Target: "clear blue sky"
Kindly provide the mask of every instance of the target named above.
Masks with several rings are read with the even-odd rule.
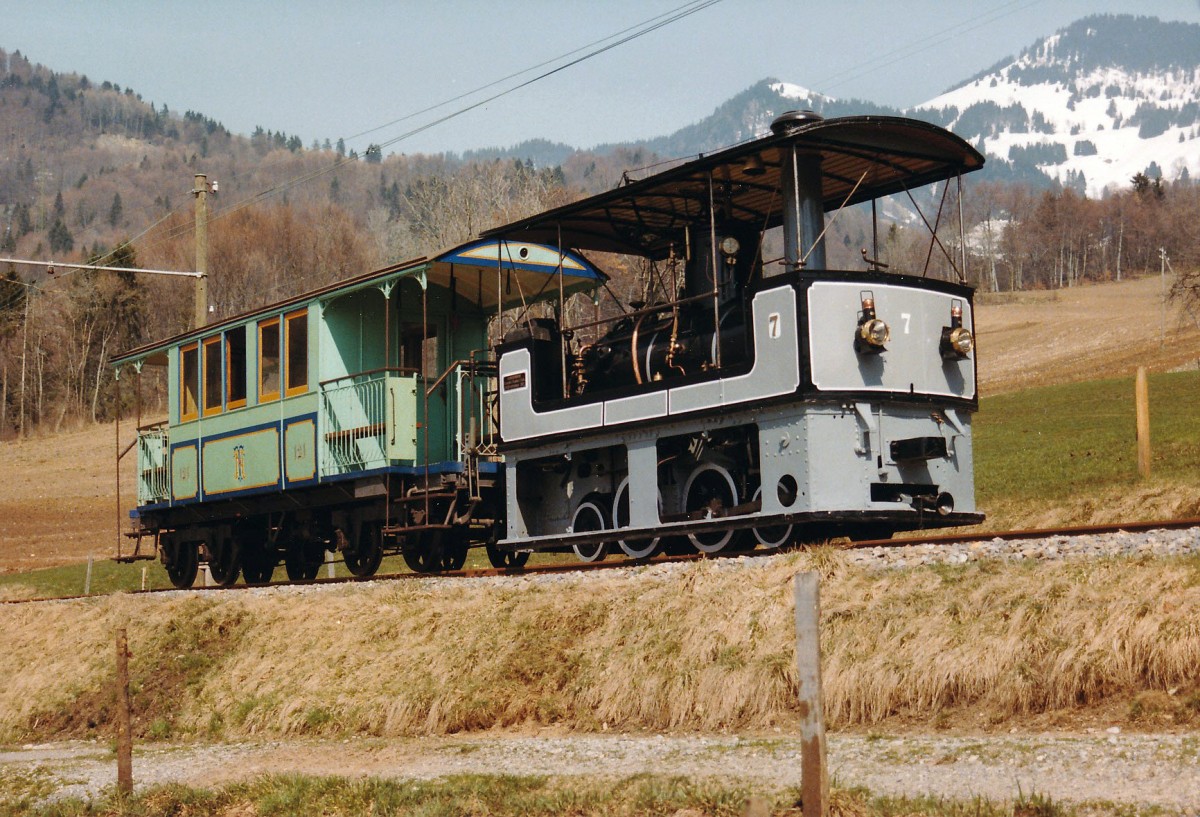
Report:
[[[149,101],[204,113],[247,135],[257,125],[311,140],[352,136],[581,46],[682,5],[686,0],[525,0],[513,2],[473,0],[332,2],[328,0],[105,0],[0,0],[0,46],[61,72],[77,72],[132,88]],[[455,150],[508,144],[539,136],[584,147],[603,142],[663,135],[706,116],[721,102],[767,75],[835,96],[860,98],[899,107],[917,104],[1070,22],[1092,13],[1135,13],[1200,23],[1200,0],[859,0],[724,0],[718,4],[389,148],[388,152]],[[433,117],[429,115],[350,141],[351,148],[390,139]]]

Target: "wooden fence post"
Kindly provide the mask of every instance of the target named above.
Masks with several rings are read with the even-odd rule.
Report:
[[[1140,477],[1145,479],[1150,477],[1151,469],[1151,455],[1149,401],[1147,375],[1145,367],[1138,367],[1135,384],[1137,459],[1138,470]]]
[[[123,796],[130,796],[133,790],[132,761],[131,712],[129,694],[128,652],[127,633],[126,628],[119,628],[116,634],[117,684],[117,785],[119,793]]]
[[[802,812],[805,817],[826,817],[828,813],[829,790],[826,763],[826,746],[823,711],[823,695],[820,664],[819,623],[819,576],[815,571],[796,574],[794,581],[796,644],[801,743],[801,780]]]

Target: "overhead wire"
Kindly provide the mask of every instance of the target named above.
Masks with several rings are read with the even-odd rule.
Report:
[[[814,83],[813,88],[830,89],[897,63],[930,49],[964,33],[986,26],[1004,17],[1039,4],[1044,0],[1009,0],[1009,2],[948,26],[886,52],[879,54],[864,62],[830,75]]]
[[[575,55],[573,59],[512,86],[462,107],[380,143],[380,149],[391,146],[579,64],[688,17],[719,3],[724,0],[693,0],[689,2],[551,59],[486,84],[435,105],[356,135],[355,138],[432,111],[538,69]],[[220,210],[209,218],[209,223],[228,216],[285,191],[335,171],[349,163],[359,161],[356,157],[346,156],[329,165],[281,182]],[[150,246],[155,246],[183,234],[189,229],[189,225],[181,225],[168,231],[166,235]]]

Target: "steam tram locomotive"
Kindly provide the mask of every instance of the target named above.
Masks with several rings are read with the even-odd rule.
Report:
[[[892,272],[863,248],[864,270],[827,269],[826,214],[875,200],[933,183],[948,184],[984,164],[977,150],[944,129],[915,120],[872,116],[831,119],[792,111],[773,122],[771,134],[572,204],[484,232],[468,245],[378,271],[126,353],[113,362],[120,370],[168,367],[169,421],[139,429],[137,533],[152,536],[174,585],[191,586],[202,561],[217,584],[267,582],[281,561],[292,579],[313,578],[329,550],[340,553],[353,574],[372,575],[387,552],[400,552],[415,571],[461,568],[470,547],[484,547],[496,566],[520,567],[534,551],[572,551],[585,562],[619,552],[637,560],[680,546],[706,553],[836,537],[887,537],[895,531],[975,523],[970,415],[977,406],[971,291],[953,254],[932,234],[931,242],[959,272],[959,283]],[[648,282],[645,299],[600,310],[608,278],[590,259],[604,253],[636,258]],[[492,348],[488,327],[511,327]],[[579,303],[589,293],[596,307],[581,319]]]

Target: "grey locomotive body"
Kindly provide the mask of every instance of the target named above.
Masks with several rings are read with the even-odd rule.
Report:
[[[977,406],[971,287],[959,283],[885,272],[876,260],[860,271],[825,269],[824,211],[907,188],[917,182],[947,180],[982,164],[975,151],[947,132],[922,123],[870,117],[826,121],[803,115],[778,119],[774,135],[496,232],[507,237],[556,235],[565,247],[640,254],[661,286],[656,301],[607,322],[592,321],[561,332],[556,320],[529,321],[499,347],[499,412],[506,487],[506,530],[500,548],[572,548],[584,560],[601,558],[611,548],[642,558],[672,544],[713,552],[758,543],[774,547],[794,539],[886,537],[900,530],[976,523],[970,415]],[[774,265],[761,259],[767,230],[781,230],[784,255]]]

